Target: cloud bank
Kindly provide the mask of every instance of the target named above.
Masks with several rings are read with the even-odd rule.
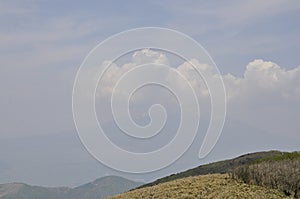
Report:
[[[227,118],[239,121],[272,134],[283,134],[288,136],[299,137],[297,130],[300,128],[296,118],[299,118],[300,114],[299,108],[300,102],[300,66],[290,70],[287,70],[273,62],[260,59],[255,59],[246,66],[244,74],[240,77],[230,74],[223,74],[222,77],[225,85],[228,105],[228,109]],[[151,63],[164,64],[168,65],[171,61],[165,53],[147,49],[133,52],[130,62],[120,65],[113,63],[100,82],[99,82],[97,95],[101,101],[108,100],[118,79],[127,72],[140,64]],[[202,107],[202,116],[209,118],[210,100],[210,94],[204,80],[196,71],[193,66],[198,68],[202,73],[213,78],[220,78],[211,72],[211,66],[202,63],[198,60],[193,59],[182,63],[173,67],[181,74],[185,76],[194,89]],[[145,92],[136,92],[132,102],[141,115],[145,115],[146,108],[145,104],[149,105],[152,101],[159,102],[168,101],[168,106],[178,105],[175,100],[170,101],[170,95],[165,93],[162,88],[159,90],[151,89]],[[169,78],[170,83],[176,84],[179,88],[184,89],[181,82],[165,74],[158,74],[160,78]]]

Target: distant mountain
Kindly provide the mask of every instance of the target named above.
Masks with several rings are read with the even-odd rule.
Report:
[[[70,199],[97,199],[106,197],[121,193],[142,185],[144,183],[129,180],[121,177],[113,176],[106,176],[108,177],[103,177],[94,181],[95,182],[88,183],[73,189],[69,192],[68,197]]]
[[[204,165],[202,165],[192,169],[165,177],[159,179],[151,183],[145,184],[138,188],[146,187],[151,186],[162,183],[167,182],[178,179],[192,176],[196,176],[201,175],[218,173],[222,174],[227,173],[232,169],[235,167],[251,163],[259,160],[273,158],[279,157],[285,154],[285,152],[275,151],[268,151],[266,152],[259,152],[246,154],[232,159],[216,162]]]
[[[136,187],[142,185],[142,183],[129,180],[121,177],[113,176],[106,176],[98,179],[93,182],[85,184],[81,186],[74,188],[62,187],[52,188],[36,186],[32,186],[25,184],[18,183],[4,184],[0,185],[0,199],[72,199],[98,199],[117,194],[127,191]]]
[[[16,183],[13,183],[9,184],[4,184],[0,185],[0,199],[42,199],[40,198],[47,199],[67,199],[67,196],[68,192],[72,189],[68,188],[62,188],[64,187],[58,188],[50,188],[35,186],[31,186],[26,184]]]

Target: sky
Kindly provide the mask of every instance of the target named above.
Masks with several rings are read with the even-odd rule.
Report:
[[[264,1],[253,0],[239,1],[230,0],[225,2],[206,1],[77,1],[11,0],[0,2],[0,58],[1,62],[0,73],[0,183],[13,182],[24,182],[37,185],[56,186],[76,186],[105,175],[120,175],[133,179],[147,181],[215,160],[220,160],[255,151],[275,149],[289,151],[300,150],[300,55],[300,30],[299,26],[300,14],[300,4],[297,0],[286,1],[282,0]],[[97,44],[113,35],[126,30],[141,27],[158,27],[174,29],[188,35],[202,45],[208,52],[218,67],[223,78],[227,97],[227,115],[223,131],[217,144],[211,153],[203,160],[197,159],[196,153],[203,137],[198,137],[187,153],[173,165],[157,172],[142,175],[122,173],[112,170],[95,160],[82,145],[76,131],[72,113],[72,91],[76,74],[85,57]],[[128,54],[124,62],[116,63],[115,70],[108,71],[109,78],[104,80],[108,88],[114,81],[121,74],[119,70],[146,60],[169,64],[173,57],[168,53],[149,50]],[[154,88],[149,88],[141,92],[145,100],[133,106],[133,113],[139,121],[139,115],[143,115],[150,104],[160,100],[169,107],[171,103],[169,93],[162,92],[159,99],[153,97]],[[110,116],[102,115],[101,108],[105,107],[106,94],[99,90],[99,98],[97,102],[99,118],[104,120],[110,132],[117,131]],[[174,66],[182,71],[192,81],[195,75],[182,63]],[[113,134],[110,137],[124,147],[132,147],[131,142],[125,138],[121,139]],[[178,118],[173,116],[164,131],[170,132],[178,126]],[[144,145],[146,150],[161,146],[166,140],[153,144]],[[202,88],[203,82],[192,84],[198,88],[199,98],[206,88]],[[175,116],[178,109],[166,108]],[[140,124],[148,123],[147,117],[142,117]],[[207,101],[203,100],[203,107]]]

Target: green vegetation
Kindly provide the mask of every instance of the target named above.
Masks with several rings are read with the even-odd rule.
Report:
[[[286,196],[281,192],[277,190],[254,185],[247,184],[237,180],[233,179],[227,174],[212,174],[208,175],[205,175],[185,178],[172,181],[149,187],[138,189],[125,193],[115,196],[109,198],[112,199],[137,199],[144,198],[142,199],[152,198],[193,199],[193,198],[214,199],[228,198],[235,199],[245,198],[250,199],[258,199],[256,198],[265,199],[274,199],[291,198]]]
[[[292,160],[300,158],[300,152],[294,151],[296,152],[280,152],[280,153],[273,156],[270,156],[258,159],[257,160],[252,162],[252,164],[263,162],[270,162],[277,161],[288,160]]]

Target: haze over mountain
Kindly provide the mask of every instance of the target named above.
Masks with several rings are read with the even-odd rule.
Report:
[[[31,186],[26,184],[18,183],[4,184],[0,185],[0,199],[98,199],[117,194],[127,191],[141,185],[142,183],[129,180],[121,177],[113,176],[107,176],[98,179],[94,181],[75,188],[62,187],[52,188],[36,186]]]
[[[62,187],[49,188],[18,183],[4,184],[0,185],[0,199],[72,199],[97,199],[109,196],[114,196],[111,198],[151,198],[155,197],[178,198],[186,197],[217,198],[229,197],[236,198],[289,198],[288,196],[299,198],[298,190],[300,191],[300,184],[292,184],[299,180],[300,168],[299,164],[300,158],[300,152],[292,152],[268,151],[262,152],[248,153],[232,159],[215,162],[204,165],[155,180],[154,182],[142,185],[142,183],[115,176],[108,176],[100,178],[92,182],[74,188]],[[250,179],[245,175],[248,168],[252,168],[255,170],[251,172],[254,180],[265,175],[263,181],[255,181],[261,186],[254,185],[254,183],[244,182],[240,178]],[[287,176],[281,179],[275,176],[277,180],[276,184],[271,184],[267,186],[268,181],[272,182],[274,177],[273,173],[277,173],[278,176]],[[276,172],[269,172],[269,168],[273,168]],[[297,175],[292,178],[289,175]],[[253,175],[256,171],[257,176]],[[236,179],[234,176],[240,176]]]

